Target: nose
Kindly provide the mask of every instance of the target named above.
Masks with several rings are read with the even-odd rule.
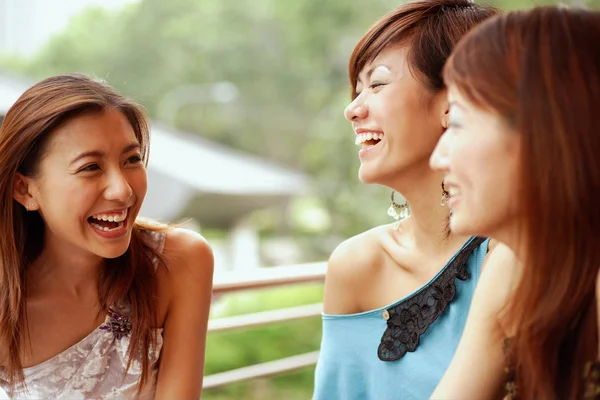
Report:
[[[366,103],[360,94],[344,109],[344,115],[347,120],[351,122],[356,120],[365,119],[368,115],[368,108]]]
[[[127,203],[133,194],[133,191],[125,175],[120,171],[116,171],[109,175],[105,191],[105,196],[108,200],[117,201],[123,203]]]
[[[443,171],[447,171],[449,168],[449,153],[450,147],[449,140],[449,136],[446,131],[440,138],[431,156],[429,161],[430,167],[434,170]]]

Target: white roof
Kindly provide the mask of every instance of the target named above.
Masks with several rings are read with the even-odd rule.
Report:
[[[225,147],[192,134],[170,131],[153,123],[151,135],[151,145],[149,167],[158,169],[164,174],[181,181],[201,192],[221,194],[244,195],[290,195],[297,194],[302,191],[306,183],[306,177],[302,174],[282,167],[264,159]]]

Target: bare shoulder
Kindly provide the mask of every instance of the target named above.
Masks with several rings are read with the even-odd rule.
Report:
[[[493,239],[491,239],[489,244],[488,251],[482,266],[482,270],[489,271],[484,274],[489,278],[500,279],[501,282],[507,283],[516,279],[519,275],[520,267],[520,263],[513,251],[506,245]]]
[[[200,234],[192,230],[180,228],[174,228],[174,229],[167,231],[164,250],[166,256],[176,259],[185,258],[191,256],[200,257],[200,261],[212,261],[212,251],[206,239]]]
[[[378,262],[382,257],[381,247],[382,237],[386,231],[386,226],[380,226],[367,231],[352,237],[346,240],[336,247],[328,262],[328,272],[343,279],[349,279],[360,278],[363,273],[369,273],[371,269],[377,266]]]
[[[511,295],[518,282],[521,271],[521,264],[512,250],[504,244],[496,241],[491,241],[489,251],[482,266],[482,273],[474,295],[472,308],[479,308],[482,313],[489,315],[494,315],[498,316],[510,300]]]
[[[198,233],[187,229],[176,228],[167,232],[165,242],[163,254],[168,268],[171,283],[177,285],[185,282],[188,285],[195,282],[198,286],[207,287],[209,282],[212,286],[212,278],[214,266],[214,260],[212,251],[206,239]]]
[[[356,297],[356,291],[368,282],[369,278],[381,263],[383,256],[381,249],[382,238],[389,228],[385,226],[380,226],[349,238],[336,247],[329,259],[326,276],[324,306],[325,312],[333,314],[346,314],[358,312],[358,306],[355,301]]]

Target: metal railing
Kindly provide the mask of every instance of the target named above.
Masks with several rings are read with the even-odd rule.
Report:
[[[213,289],[215,295],[229,292],[312,282],[323,282],[325,275],[327,263],[323,262],[306,264],[254,269],[246,271],[224,272],[215,274]],[[204,377],[203,386],[205,390],[226,386],[233,383],[259,378],[270,377],[303,369],[315,365],[319,355],[318,351],[288,357],[273,361],[253,365],[211,375]],[[322,311],[322,303],[307,305],[210,320],[208,327],[208,334],[212,333],[249,328],[319,316]]]

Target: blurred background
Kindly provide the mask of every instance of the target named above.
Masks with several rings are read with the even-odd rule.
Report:
[[[389,190],[360,184],[357,178],[358,160],[353,131],[342,116],[350,94],[347,77],[347,60],[356,41],[380,17],[403,2],[388,0],[203,0],[0,0],[0,117],[33,82],[59,73],[82,72],[101,78],[144,106],[152,120],[152,140],[149,170],[149,188],[142,215],[167,221],[185,221],[186,226],[202,233],[209,240],[215,252],[215,290],[207,348],[204,400],[254,399],[307,399],[311,397],[314,367],[321,336],[320,316],[326,260],[334,247],[346,238],[388,221]],[[497,0],[488,2],[507,10],[552,2],[544,1]],[[600,0],[572,0],[572,4],[599,7]]]

